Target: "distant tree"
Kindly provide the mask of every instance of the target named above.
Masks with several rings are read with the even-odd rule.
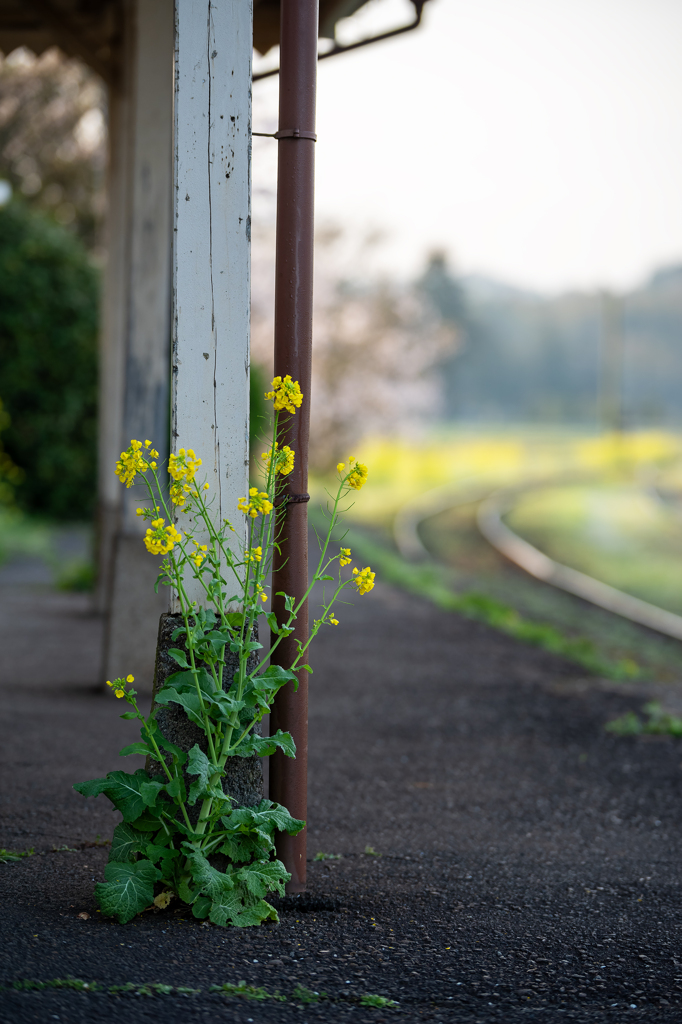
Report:
[[[105,89],[98,76],[78,60],[66,57],[54,47],[38,58],[22,48],[5,57],[0,56],[0,178],[8,181],[16,194],[21,195],[30,206],[41,210],[79,236],[89,250],[98,245],[105,204],[106,129]]]
[[[366,436],[409,432],[419,425],[437,418],[441,403],[441,387],[436,370],[444,355],[456,346],[457,335],[452,325],[446,324],[429,297],[412,285],[382,280],[368,271],[372,249],[379,237],[353,238],[334,226],[325,226],[318,232],[313,327],[313,376],[310,442],[311,467],[324,473]],[[268,240],[256,236],[254,246],[253,304],[252,321],[254,358],[268,367],[272,345],[272,276]]]
[[[3,433],[5,454],[24,472],[16,487],[17,502],[24,510],[62,519],[85,519],[92,511],[95,487],[96,441],[98,275],[80,241],[42,214],[28,209],[20,199],[0,209],[0,397],[10,421]]]

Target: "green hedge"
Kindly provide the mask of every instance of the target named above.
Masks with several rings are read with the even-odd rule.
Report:
[[[30,212],[21,202],[15,201],[0,209],[0,396],[11,421],[3,434],[4,450],[25,474],[16,491],[18,505],[26,511],[60,519],[84,519],[92,514],[95,499],[96,451],[98,275],[79,240],[38,213]]]

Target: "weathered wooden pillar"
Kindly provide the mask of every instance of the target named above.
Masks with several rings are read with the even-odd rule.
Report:
[[[106,616],[104,678],[133,672],[141,689],[151,687],[158,617],[167,607],[167,593],[153,594],[159,564],[142,547],[143,525],[134,512],[144,492],[139,486],[125,491],[114,474],[115,460],[132,438],[151,439],[164,458],[167,454],[169,429],[171,217],[172,199],[172,112],[173,10],[167,0],[136,0],[127,10],[124,58],[120,84],[112,95],[109,258],[105,287],[101,398],[100,459],[100,604]]]
[[[249,453],[250,211],[252,6],[249,0],[175,0],[175,92],[172,374],[171,449],[191,448],[204,459],[201,473],[209,481],[213,515],[229,519],[244,538],[244,517],[237,509],[238,499],[247,494]],[[202,595],[195,581],[188,581],[189,598],[201,600]],[[189,525],[190,516],[178,515],[179,527]]]

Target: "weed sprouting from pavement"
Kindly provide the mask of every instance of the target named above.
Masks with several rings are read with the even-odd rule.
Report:
[[[341,854],[328,853],[320,851],[315,854],[313,861],[339,860],[343,858]]]
[[[659,702],[653,701],[644,705],[643,710],[648,716],[648,721],[643,721],[635,712],[629,712],[606,724],[605,730],[620,736],[629,736],[642,734],[659,735],[682,736],[682,718],[664,711]]]
[[[395,1008],[399,1005],[397,1002],[386,997],[374,994],[366,994],[360,997],[359,1003],[363,1006],[379,1008]]]
[[[24,851],[15,851],[4,848],[0,848],[0,864],[4,864],[21,860],[23,858],[33,856],[36,850],[32,847]]]
[[[229,996],[238,996],[249,1000],[262,1001],[269,1000],[286,1001],[286,997],[279,994],[279,992],[269,993],[265,988],[248,985],[243,980],[235,984],[226,982],[222,985],[214,985],[210,987],[209,992],[213,993],[217,993]]]

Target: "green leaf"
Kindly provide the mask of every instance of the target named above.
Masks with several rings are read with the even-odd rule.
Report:
[[[296,750],[294,741],[290,734],[278,729],[273,736],[261,737],[253,733],[247,735],[237,748],[231,752],[234,756],[247,757],[255,755],[260,757],[272,755],[279,748],[287,757],[295,758]]]
[[[106,791],[109,787],[109,781],[108,777],[75,784],[71,787],[81,794],[86,797],[91,796],[95,797]]]
[[[131,827],[139,831],[148,832],[157,831],[159,828],[161,823],[159,817],[157,817],[148,812],[146,812],[136,819],[130,822]]]
[[[194,692],[179,693],[172,687],[165,686],[157,695],[155,699],[157,704],[167,704],[171,702],[177,703],[183,707],[187,714],[188,718],[203,729],[204,723],[199,697],[195,690]]]
[[[206,794],[211,795],[217,795],[220,799],[225,798],[222,790],[214,792],[209,783],[214,774],[224,775],[224,770],[211,763],[205,754],[196,743],[189,752],[188,761],[186,770],[188,774],[200,776],[197,780],[191,784],[188,799],[189,805],[194,805],[198,799]]]
[[[190,665],[188,664],[186,654],[181,649],[171,648],[168,653],[173,660],[184,669],[189,669]]]
[[[159,793],[165,791],[166,787],[165,783],[160,782],[156,780],[152,780],[143,784],[140,788],[140,794],[146,806],[152,808],[155,806]]]
[[[270,628],[277,636],[280,632],[280,627],[275,612],[267,612],[265,617]]]
[[[299,670],[304,670],[308,672],[309,674],[313,674],[313,671],[311,667],[307,664],[303,664],[299,666]]]
[[[187,854],[187,858],[192,877],[203,893],[213,899],[234,888],[234,883],[231,877],[213,867],[203,855],[191,847],[189,843],[184,843],[183,846]]]
[[[125,822],[132,822],[142,814],[145,808],[146,802],[141,793],[141,787],[149,782],[149,777],[143,769],[138,769],[133,775],[120,771],[108,773],[105,779],[99,779],[84,783],[77,784],[73,787],[85,796],[95,796],[104,793],[122,814]]]
[[[142,860],[134,863],[109,862],[105,868],[105,883],[98,883],[95,887],[96,898],[104,914],[108,916],[116,917],[121,924],[125,924],[152,903],[154,882],[160,878],[160,871],[148,860]]]
[[[180,880],[177,891],[180,898],[187,904],[192,904],[197,897],[197,892],[191,887],[189,883],[192,878],[188,875],[184,875]]]
[[[129,823],[124,822],[117,825],[113,834],[109,858],[113,862],[124,863],[135,861],[135,853],[145,853],[147,846],[147,836],[136,829]]]
[[[320,580],[323,581],[332,581],[336,578],[331,575],[323,575],[317,578]]]
[[[130,720],[135,719],[139,717],[136,712],[126,712],[118,716],[123,719]]]
[[[259,861],[241,868],[237,873],[237,878],[245,883],[248,890],[255,896],[261,899],[270,891],[274,891],[281,895],[285,893],[285,884],[291,877],[281,862],[277,860],[273,861]]]
[[[208,897],[202,896],[198,896],[195,900],[192,906],[192,912],[195,917],[199,919],[204,919],[208,917],[211,906],[211,901]]]
[[[148,745],[142,742],[137,742],[123,748],[119,752],[119,756],[139,755],[144,756],[150,756],[156,759],[156,754]]]
[[[146,857],[154,864],[160,863],[160,870],[164,876],[168,874],[171,868],[172,861],[180,857],[180,851],[162,845],[148,844],[145,849]]]

